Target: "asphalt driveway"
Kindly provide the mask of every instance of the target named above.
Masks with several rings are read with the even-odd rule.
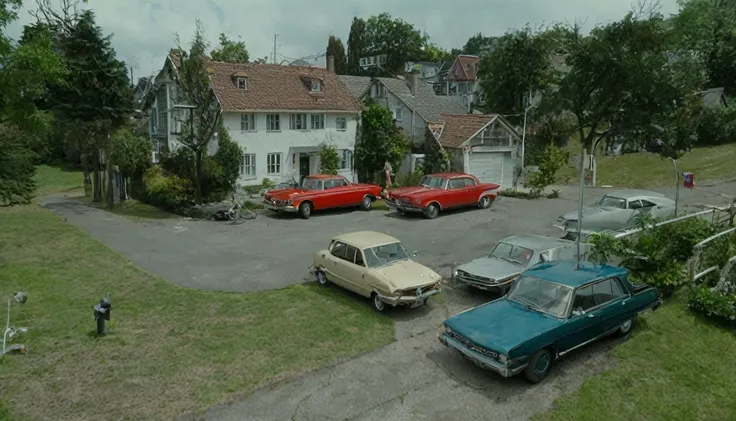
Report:
[[[45,197],[42,204],[149,271],[182,286],[212,290],[247,292],[274,289],[310,280],[306,275],[313,253],[326,246],[333,235],[356,230],[376,230],[398,237],[409,249],[419,251],[416,259],[447,277],[456,264],[487,254],[495,242],[506,236],[523,233],[560,236],[551,224],[556,217],[576,207],[577,193],[573,187],[565,187],[559,199],[531,201],[501,198],[488,210],[469,209],[445,214],[434,220],[426,220],[420,217],[401,217],[385,211],[338,211],[316,214],[309,220],[265,213],[239,227],[221,223],[180,219],[149,222],[134,222],[64,197]],[[491,295],[448,284],[441,295],[431,300],[428,306],[415,309],[396,309],[388,313],[395,321],[397,341],[389,346],[321,370],[275,383],[245,396],[234,396],[231,403],[214,407],[202,415],[184,414],[181,420],[408,420],[486,419],[524,420],[551,407],[555,399],[578,388],[586,378],[615,364],[604,352],[617,344],[614,340],[606,340],[572,353],[555,366],[550,377],[539,385],[531,386],[519,378],[505,380],[491,373],[480,370],[438,342],[437,335],[445,318],[495,298]],[[718,194],[736,194],[736,181],[681,191],[681,202],[723,205],[727,200]],[[608,189],[587,189],[585,203],[594,201]],[[675,189],[659,189],[673,198]]]

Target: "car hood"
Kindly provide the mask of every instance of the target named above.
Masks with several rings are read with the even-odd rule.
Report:
[[[421,197],[435,194],[439,189],[426,187],[422,186],[416,186],[412,187],[405,187],[401,188],[393,189],[389,191],[390,197],[399,199],[402,198],[417,198]]]
[[[583,219],[602,215],[608,213],[616,211],[622,209],[612,207],[592,206],[588,206],[583,208],[582,212],[583,216]],[[562,218],[568,220],[578,220],[578,212],[576,209],[575,211],[571,211],[562,215]]]
[[[515,276],[522,272],[526,268],[525,266],[494,257],[482,257],[462,265],[456,268],[470,274],[489,278],[498,281],[502,281]]]
[[[481,347],[508,355],[512,349],[560,325],[562,321],[556,318],[528,309],[517,303],[504,298],[502,298],[459,314],[446,320],[444,324],[454,332]]]
[[[401,289],[399,290],[414,288],[437,282],[441,280],[441,276],[434,271],[412,260],[403,260],[373,269],[374,272],[383,278],[395,289]]]
[[[273,190],[269,191],[264,195],[268,198],[271,198],[281,200],[287,200],[292,198],[295,196],[306,193],[310,192],[312,191],[299,188],[288,188],[290,189],[285,189]]]

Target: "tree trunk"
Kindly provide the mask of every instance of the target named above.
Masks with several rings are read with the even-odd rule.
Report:
[[[111,210],[114,206],[114,180],[115,178],[113,172],[114,172],[112,160],[112,153],[109,151],[107,151],[105,160],[106,166],[107,187],[106,196],[107,207]]]
[[[195,204],[202,205],[202,197],[201,182],[202,176],[203,156],[204,150],[195,151]]]
[[[101,184],[100,175],[100,160],[99,149],[95,148],[92,154],[92,166],[93,196],[93,202],[101,202],[102,200]]]

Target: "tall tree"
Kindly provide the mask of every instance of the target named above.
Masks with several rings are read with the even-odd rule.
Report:
[[[247,63],[249,60],[249,55],[245,43],[242,41],[235,41],[228,39],[224,33],[221,33],[219,37],[220,47],[211,51],[211,60],[232,63]]]
[[[359,178],[362,182],[375,181],[380,178],[379,173],[384,167],[384,163],[388,160],[391,164],[394,172],[398,172],[402,161],[409,150],[410,143],[403,132],[395,125],[391,111],[377,103],[373,102],[368,104],[362,114],[361,126],[362,130],[360,139],[355,148],[355,166]]]
[[[730,95],[736,95],[736,36],[736,2],[727,0],[678,0],[681,10],[672,23],[672,32],[681,51],[695,54],[699,59],[708,79],[710,87],[722,87]]]
[[[480,86],[484,95],[486,108],[491,112],[517,116],[515,120],[523,119],[524,109],[528,106],[530,93],[545,91],[555,80],[555,74],[550,60],[551,46],[549,39],[534,32],[527,26],[526,28],[507,33],[495,41],[495,48],[483,56],[478,67],[478,76],[481,81]]]
[[[481,33],[479,33],[469,38],[465,45],[462,48],[462,54],[484,55],[492,51],[494,46],[497,39],[496,37],[485,36]]]
[[[57,85],[53,91],[53,108],[57,116],[68,121],[76,122],[79,128],[86,130],[86,138],[89,142],[84,149],[92,155],[93,173],[94,200],[101,201],[100,159],[104,153],[108,176],[107,203],[109,207],[113,206],[112,172],[113,168],[112,157],[113,146],[110,135],[128,121],[133,109],[133,96],[125,63],[117,59],[111,44],[112,35],[104,36],[100,27],[96,25],[94,14],[91,10],[83,10],[71,27],[64,21],[52,21],[47,23],[61,32],[57,35],[60,40],[59,49],[65,59],[70,75],[63,84]]]
[[[365,38],[367,42],[367,50],[370,55],[386,55],[386,62],[382,67],[382,72],[391,75],[400,75],[404,73],[406,62],[420,60],[423,56],[429,37],[417,29],[411,24],[399,18],[394,18],[386,12],[376,16],[370,16],[365,25]]]
[[[35,189],[33,178],[34,173],[33,154],[28,143],[29,138],[46,135],[50,130],[52,118],[50,114],[37,107],[37,103],[46,95],[46,84],[60,82],[66,73],[62,58],[54,51],[51,35],[47,31],[28,38],[17,44],[12,42],[5,32],[6,25],[14,20],[21,5],[21,0],[0,0],[0,206],[27,202],[31,197]]]
[[[609,136],[624,134],[649,133],[644,138],[657,135],[664,140],[678,139],[670,145],[672,149],[668,154],[673,155],[688,148],[692,138],[660,132],[667,130],[684,131],[672,123],[679,117],[690,113],[681,111],[690,106],[693,89],[680,82],[693,78],[680,78],[674,68],[668,64],[669,43],[662,16],[656,13],[645,17],[629,13],[623,20],[593,29],[588,37],[583,37],[578,28],[573,28],[569,37],[570,53],[566,60],[572,70],[562,79],[559,90],[549,103],[563,107],[573,113],[577,119],[576,128],[584,148],[592,152],[601,140]]]
[[[334,57],[335,72],[338,74],[347,74],[347,57],[344,44],[341,39],[331,35],[328,40],[326,54]]]
[[[347,46],[347,74],[353,75],[357,75],[361,74],[360,63],[360,58],[367,55],[367,47],[365,30],[365,21],[360,18],[354,17],[351,26]]]
[[[186,114],[183,132],[180,138],[180,142],[194,153],[194,164],[195,204],[202,204],[202,182],[204,175],[204,160],[210,143],[220,123],[221,110],[210,83],[210,79],[205,66],[207,44],[205,40],[201,22],[197,19],[195,32],[189,52],[185,52],[181,47],[179,78],[179,83],[187,103],[192,107]]]

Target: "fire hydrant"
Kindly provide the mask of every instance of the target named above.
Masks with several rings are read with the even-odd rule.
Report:
[[[100,303],[94,306],[94,314],[97,325],[97,335],[98,337],[106,335],[105,324],[105,320],[110,321],[111,306],[110,297],[109,291],[104,298],[100,300]]]

